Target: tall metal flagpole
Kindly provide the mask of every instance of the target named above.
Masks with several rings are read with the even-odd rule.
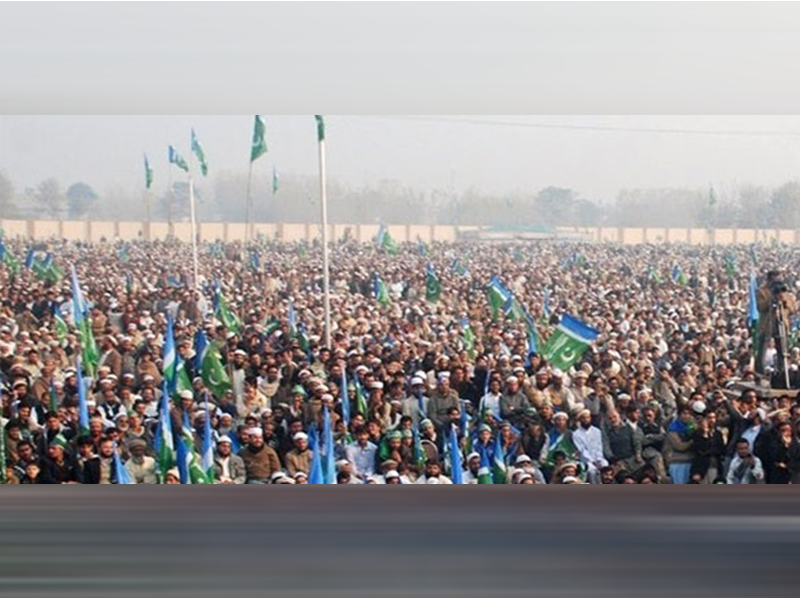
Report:
[[[251,231],[251,221],[252,199],[252,185],[253,163],[251,159],[249,166],[247,185],[246,208],[246,221],[245,240],[246,242],[250,241]]]
[[[327,209],[326,186],[325,145],[324,123],[322,115],[315,115],[317,126],[319,150],[320,190],[320,196],[322,231],[323,271],[324,308],[325,330],[325,344],[327,348],[331,348],[331,322],[330,299],[329,266],[328,243],[328,232]]]
[[[150,241],[151,235],[151,198],[149,189],[145,188],[143,195],[143,200],[145,217],[144,222],[144,237],[146,241]]]
[[[171,165],[168,165],[168,175],[167,198],[167,209],[168,231],[168,236],[172,235],[174,230],[173,227],[172,217],[173,195],[173,189],[172,176]]]
[[[197,239],[196,216],[196,212],[193,179],[190,173],[188,179],[189,187],[190,205],[191,227],[192,242],[193,262],[193,266],[194,286],[196,291],[200,290],[199,281],[199,271],[198,256]]]

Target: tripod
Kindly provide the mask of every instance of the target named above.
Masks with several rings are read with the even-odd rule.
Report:
[[[778,351],[787,389],[791,388],[790,382],[789,365],[789,360],[787,355],[788,341],[786,327],[784,317],[784,307],[780,299],[773,300],[773,306],[775,310],[775,316],[777,320],[777,333]]]

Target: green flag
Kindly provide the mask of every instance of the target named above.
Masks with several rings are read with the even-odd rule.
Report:
[[[210,484],[214,482],[209,480],[207,472],[202,469],[199,458],[195,449],[193,432],[184,425],[181,436],[188,455],[186,457],[188,467],[189,481],[192,484]]]
[[[279,188],[279,175],[276,168],[273,165],[272,180],[272,192],[274,196],[277,192]]]
[[[478,484],[492,484],[493,482],[491,467],[486,449],[481,447],[479,452],[480,456],[480,464],[478,472]]]
[[[150,189],[153,182],[153,171],[150,166],[146,153],[144,157],[145,177],[146,189]]]
[[[553,366],[565,371],[569,369],[573,364],[579,360],[586,349],[598,336],[598,332],[570,315],[564,314],[557,329],[547,340],[542,351],[542,356]]]
[[[357,377],[355,381],[356,401],[356,406],[357,412],[366,418],[368,414],[368,403],[364,393],[363,387],[361,385]]]
[[[16,275],[19,271],[21,266],[19,261],[10,251],[6,250],[3,255],[3,262],[6,266],[9,271],[12,275]]]
[[[199,141],[193,128],[192,127],[191,134],[191,150],[195,155],[200,164],[201,173],[205,176],[207,175],[208,169],[206,157],[203,149]]]
[[[231,381],[222,363],[217,349],[210,345],[206,350],[202,359],[201,370],[201,377],[204,383],[217,398],[223,398],[232,387]]]
[[[180,169],[188,173],[189,171],[188,163],[185,160],[171,144],[168,149],[168,155],[169,163],[176,165]]]
[[[391,255],[396,255],[399,250],[396,243],[388,231],[384,226],[381,226],[378,234],[377,241],[378,248]]]
[[[52,414],[56,414],[58,407],[58,397],[55,390],[54,382],[51,378],[49,393],[49,404],[48,411]]]
[[[413,459],[417,468],[420,472],[424,471],[427,460],[427,454],[422,446],[417,425],[413,423],[412,434],[414,449]]]
[[[380,277],[376,276],[375,281],[375,296],[378,303],[385,307],[391,304],[391,298],[388,292],[386,285]]]
[[[66,323],[58,311],[54,316],[54,326],[57,338],[59,343],[63,343],[68,333],[68,327]]]
[[[521,321],[526,320],[526,310],[514,296],[512,296],[509,301],[507,301],[503,308],[506,315],[509,318],[513,321]]]
[[[736,264],[736,259],[732,254],[728,253],[725,259],[725,266],[726,274],[729,279],[732,279],[738,275]]]
[[[436,274],[432,264],[429,263],[426,278],[426,300],[431,303],[436,303],[439,301],[442,291],[441,282]]]
[[[492,318],[496,319],[505,305],[511,298],[511,293],[509,289],[504,286],[497,276],[493,276],[489,283],[487,290],[488,299],[491,310]]]
[[[476,358],[475,340],[475,336],[472,330],[469,322],[466,317],[461,319],[461,325],[463,338],[464,348],[467,352],[468,356],[472,359]]]
[[[555,455],[558,451],[562,451],[566,456],[568,461],[573,461],[578,462],[580,459],[580,453],[572,440],[571,436],[565,435],[561,435],[551,447],[548,454],[546,465],[551,468],[555,466]]]
[[[50,283],[53,284],[60,282],[64,278],[65,274],[62,268],[55,263],[51,263],[46,269],[44,273],[44,279]]]
[[[318,141],[320,142],[324,141],[325,137],[325,130],[323,116],[321,115],[315,115],[316,125],[317,123],[317,129]]]
[[[495,436],[492,465],[492,474],[493,484],[507,484],[507,467],[501,440],[501,434],[499,430]]]
[[[217,317],[229,331],[233,332],[239,335],[241,332],[240,322],[238,318],[230,309],[227,304],[227,300],[222,293],[218,290],[218,298],[216,314]]]
[[[194,392],[189,374],[186,368],[184,359],[178,354],[175,372],[175,391],[177,395],[184,391]]]
[[[251,163],[267,152],[267,148],[265,138],[265,123],[263,119],[260,115],[255,115],[255,120],[251,148],[251,154],[250,161]]]
[[[91,321],[88,317],[81,320],[78,326],[78,335],[82,352],[83,364],[86,374],[92,377],[96,375],[97,366],[99,361],[99,352],[93,332]]]

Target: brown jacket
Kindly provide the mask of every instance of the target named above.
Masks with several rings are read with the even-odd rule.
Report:
[[[308,449],[301,452],[296,448],[288,452],[285,459],[287,472],[293,478],[297,472],[302,472],[308,475],[310,471],[313,454],[312,450]]]
[[[268,481],[271,475],[276,472],[281,470],[281,466],[279,458],[275,450],[266,445],[257,451],[253,451],[248,445],[240,451],[240,457],[244,460],[247,479]]]
[[[103,357],[98,366],[107,366],[116,377],[120,378],[122,374],[122,357],[118,351],[114,349],[111,349],[106,356],[105,352],[101,353],[101,357]]]

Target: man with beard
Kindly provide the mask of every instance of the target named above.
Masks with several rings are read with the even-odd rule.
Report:
[[[247,353],[243,350],[237,348],[233,353],[233,361],[231,367],[231,379],[234,399],[237,407],[244,405],[244,394],[245,382],[247,375],[246,369]]]
[[[118,378],[122,376],[122,356],[117,350],[117,340],[111,335],[106,335],[101,340],[100,344],[102,352],[98,363],[98,367],[105,366],[109,368],[110,372]]]
[[[411,393],[401,401],[401,412],[403,416],[407,416],[411,418],[414,424],[418,425],[421,419],[424,419],[427,413],[429,400],[425,395],[425,383],[423,378],[415,375],[411,380]]]
[[[303,432],[298,432],[293,435],[294,448],[287,453],[285,459],[286,469],[290,477],[294,477],[297,472],[309,473],[311,469],[311,465],[313,456],[313,451],[309,448],[308,441],[308,435]]]
[[[646,463],[652,465],[656,471],[660,482],[665,482],[667,478],[666,468],[662,454],[663,446],[666,434],[663,427],[658,423],[657,418],[658,412],[656,406],[651,404],[645,406],[641,411],[643,417],[639,425],[642,435],[641,441],[642,445],[642,457]]]
[[[467,457],[466,461],[467,465],[467,469],[463,471],[462,479],[464,484],[477,484],[478,480],[480,464],[480,454],[476,452],[472,452]]]
[[[446,372],[441,372],[438,376],[438,383],[437,387],[431,395],[428,405],[428,417],[439,430],[444,426],[447,420],[448,411],[453,407],[460,408],[459,403],[459,398],[455,391],[450,388],[450,374]]]
[[[277,404],[274,400],[277,396],[280,385],[279,370],[277,364],[269,364],[266,368],[266,377],[261,378],[259,381],[259,389],[267,400],[268,406],[274,410]]]
[[[98,452],[98,456],[91,458],[85,462],[83,473],[83,482],[87,484],[111,484],[117,482],[117,477],[116,470],[113,458],[115,451],[113,441],[108,438],[100,438],[97,444]]]
[[[526,396],[520,389],[519,379],[515,376],[509,376],[506,381],[506,390],[500,400],[500,415],[502,419],[510,422],[518,428],[524,427],[525,410],[531,407]]]
[[[142,439],[134,439],[128,447],[131,457],[124,465],[134,483],[139,484],[157,484],[156,465],[154,458],[145,455],[147,448],[147,443]]]
[[[246,468],[242,458],[232,453],[232,446],[230,437],[222,435],[219,439],[217,445],[217,452],[214,462],[216,477],[217,481],[221,484],[244,484],[246,480]]]
[[[430,460],[426,463],[425,474],[416,481],[417,484],[428,484],[432,483],[443,484],[452,484],[451,480],[443,474],[441,466],[438,461]]]
[[[246,483],[251,484],[264,484],[268,483],[272,474],[281,470],[281,465],[277,452],[264,444],[263,433],[260,428],[251,428],[248,432],[248,444],[240,451],[240,456],[244,462],[246,474]]]
[[[604,444],[604,454],[610,464],[621,463],[627,471],[633,472],[639,469],[644,463],[641,456],[641,440],[634,433],[631,427],[623,421],[618,412],[614,412],[609,415],[608,424],[605,429]]]
[[[580,454],[580,460],[587,474],[587,478],[590,483],[596,484],[600,483],[600,470],[609,464],[604,455],[602,431],[592,424],[592,416],[590,410],[584,409],[578,415],[579,426],[573,433],[573,440]]]

